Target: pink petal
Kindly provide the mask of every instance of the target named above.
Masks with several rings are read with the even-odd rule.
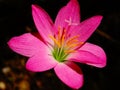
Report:
[[[42,51],[49,48],[42,42],[37,38],[35,37],[30,33],[25,33],[27,34],[24,34],[20,36],[13,37],[13,38],[9,40],[8,44],[11,49],[16,52],[22,55],[30,57],[34,55],[39,51]]]
[[[52,55],[49,55],[52,53],[49,51],[44,50],[40,52],[39,52],[34,56],[30,58],[29,59],[26,64],[26,69],[27,69],[34,72],[40,72],[45,71],[51,69],[57,65],[55,64],[59,63],[54,59]]]
[[[106,55],[103,49],[100,47],[96,45],[88,43],[85,43],[77,52],[73,53],[72,54],[69,58],[70,61],[73,61],[83,63],[94,66],[101,68],[106,66]]]
[[[46,42],[47,41],[51,40],[49,37],[49,35],[54,35],[52,34],[53,26],[52,28],[53,24],[53,23],[50,17],[47,13],[47,12],[44,11],[40,6],[36,5],[32,5],[32,13],[35,24],[40,34],[43,38]]]
[[[81,70],[75,63],[71,62],[66,62],[68,63],[63,64],[65,63],[60,63],[54,68],[55,72],[60,79],[62,81],[67,85],[72,88],[74,89],[78,89],[78,88],[82,87],[83,83],[83,75]]]
[[[80,9],[79,4],[77,0],[70,0],[69,3],[60,10],[56,18],[55,23],[56,28],[60,27],[59,26],[63,28],[66,28],[68,26],[68,22],[66,21],[69,21],[71,18],[72,23],[76,23],[76,24],[80,23]]]
[[[102,16],[98,15],[99,16],[94,16],[90,18],[85,20],[86,21],[81,22],[80,25],[75,26],[77,27],[72,27],[69,33],[72,35],[70,36],[74,36],[79,35],[80,36],[79,39],[80,41],[85,42],[97,28],[99,25],[102,19]]]

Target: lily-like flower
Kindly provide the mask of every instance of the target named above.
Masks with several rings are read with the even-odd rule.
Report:
[[[100,47],[96,45],[86,42],[86,41],[96,29],[100,23],[102,19],[102,16],[98,15],[92,17],[80,22],[80,9],[79,4],[77,0],[70,0],[67,5],[60,9],[54,23],[52,21],[49,15],[40,6],[36,5],[32,5],[32,13],[35,24],[39,33],[42,38],[42,39],[30,33],[26,33],[22,35],[11,38],[9,42],[8,43],[9,47],[14,51],[22,55],[29,57],[29,58],[26,64],[26,68],[31,71],[36,72],[40,72],[52,69],[53,67],[56,74],[63,83],[74,89],[76,89],[80,88],[83,84],[83,74],[80,68],[75,62],[77,62],[90,65],[101,68],[105,66],[106,64],[106,55],[103,49]]]

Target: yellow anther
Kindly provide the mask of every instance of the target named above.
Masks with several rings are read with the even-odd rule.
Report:
[[[64,51],[66,54],[72,53],[76,51],[74,50],[68,50]]]
[[[52,40],[54,43],[56,47],[57,45],[57,48],[61,49],[62,46],[65,50],[64,51],[65,54],[67,54],[75,52],[78,47],[80,47],[83,43],[84,42],[79,42],[79,39],[80,35],[78,35],[68,38],[67,35],[66,29],[63,28],[62,30],[61,27],[58,27],[58,32],[56,36],[50,35],[49,36]]]
[[[63,45],[65,40],[65,33],[62,37],[61,41],[61,45]]]
[[[54,41],[54,43],[59,47],[61,47],[60,42],[57,40],[51,35],[48,36]]]
[[[74,43],[78,43],[78,40],[76,39],[74,40],[70,41],[72,42],[67,42],[67,44],[65,45],[69,46]]]
[[[65,41],[66,31],[64,28],[62,35],[61,36],[61,45],[63,45]]]
[[[67,46],[72,45],[70,44],[78,42],[78,37],[81,35],[77,35],[72,37],[67,41],[66,45],[67,43]]]
[[[80,42],[78,43],[74,43],[68,46],[68,48],[73,48],[81,46],[83,43],[84,42]]]

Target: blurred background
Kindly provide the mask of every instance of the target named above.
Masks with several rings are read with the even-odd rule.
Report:
[[[58,79],[53,70],[45,71],[47,72],[36,73],[28,71],[25,68],[25,64],[28,58],[20,55],[12,51],[7,45],[8,40],[12,37],[15,36],[20,35],[24,33],[29,32],[36,30],[32,17],[31,12],[31,4],[37,4],[39,5],[47,11],[53,20],[54,20],[60,8],[66,4],[69,0],[0,0],[0,90],[73,90],[71,89],[65,85]],[[78,0],[80,4],[81,10],[81,20],[83,20],[94,15],[98,14],[103,15],[103,19],[99,27],[98,28],[89,39],[88,41],[92,43],[96,44],[102,47],[105,51],[107,55],[107,66],[104,68],[97,68],[85,65],[78,65],[82,68],[84,75],[84,81],[85,81],[83,86],[80,90],[109,90],[111,89],[118,90],[120,89],[119,85],[120,77],[120,57],[119,53],[120,49],[120,2],[119,4],[117,0]]]

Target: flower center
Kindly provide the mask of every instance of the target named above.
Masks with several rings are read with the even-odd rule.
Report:
[[[78,37],[79,39],[80,35],[73,36],[69,35],[68,34],[66,31],[66,29],[64,29],[62,30],[59,26],[57,34],[53,35],[55,36],[50,35],[49,37],[51,38],[54,43],[53,47],[52,54],[55,59],[60,62],[64,62],[69,54],[70,54],[76,51],[76,49],[82,45],[83,43],[84,42],[79,42]]]

